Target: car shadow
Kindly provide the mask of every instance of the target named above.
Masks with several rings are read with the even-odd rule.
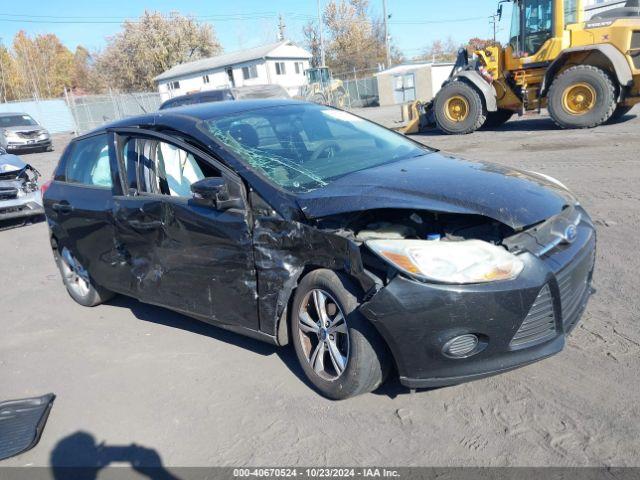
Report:
[[[204,336],[236,346],[264,356],[275,354],[294,375],[309,388],[315,391],[313,384],[309,381],[299,363],[294,350],[291,344],[281,347],[269,344],[189,317],[162,307],[143,303],[133,298],[122,295],[118,295],[107,303],[114,306],[130,310],[137,319],[186,331]],[[386,382],[373,393],[394,398],[400,395],[410,393],[409,389],[401,385],[394,370]]]
[[[149,479],[160,480],[178,480],[178,478],[164,467],[160,454],[154,449],[132,443],[128,445],[110,445],[103,442],[98,444],[94,436],[88,432],[78,431],[59,440],[51,451],[50,458],[50,465],[52,476],[55,480],[93,480],[97,478],[100,471],[109,467],[116,468],[121,472],[130,469]],[[128,463],[128,467],[120,465]],[[111,466],[118,463],[118,467]]]
[[[47,218],[43,215],[36,215],[29,217],[21,217],[5,220],[0,221],[0,231],[9,230],[26,226],[33,225],[44,222]]]
[[[310,388],[314,388],[306,377],[299,363],[291,345],[280,347],[251,338],[192,318],[165,308],[143,303],[133,298],[122,295],[118,295],[108,302],[109,305],[128,309],[140,320],[183,330],[230,344],[264,356],[276,354],[291,372]]]

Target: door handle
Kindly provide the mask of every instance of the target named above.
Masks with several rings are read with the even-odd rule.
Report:
[[[52,204],[52,209],[57,212],[60,213],[69,213],[73,211],[73,207],[70,204],[66,203],[56,203]]]
[[[128,223],[132,228],[140,230],[151,230],[161,228],[164,224],[164,222],[157,220],[145,222],[137,220],[129,220]]]

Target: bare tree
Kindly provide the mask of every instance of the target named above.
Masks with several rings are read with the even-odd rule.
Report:
[[[155,88],[154,77],[176,65],[221,53],[222,48],[216,37],[213,27],[207,24],[199,24],[195,19],[174,13],[166,17],[159,13],[146,11],[138,21],[124,21],[121,32],[110,38],[106,49],[99,56],[96,63],[98,69],[110,85],[125,91],[143,91]]]

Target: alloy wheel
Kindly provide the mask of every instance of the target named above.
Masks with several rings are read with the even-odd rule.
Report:
[[[61,255],[61,268],[62,274],[65,280],[65,284],[76,294],[81,297],[85,297],[89,294],[90,288],[90,283],[88,273],[76,259],[71,254],[67,248],[63,248]]]
[[[298,332],[305,358],[316,374],[327,381],[335,381],[344,373],[349,359],[349,337],[346,319],[337,301],[327,292],[321,289],[313,289],[303,298],[298,315]]]

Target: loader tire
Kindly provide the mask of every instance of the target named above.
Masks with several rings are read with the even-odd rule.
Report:
[[[551,118],[559,127],[567,129],[592,128],[607,122],[612,116],[616,108],[616,89],[610,76],[602,69],[589,65],[576,65],[566,70],[556,77],[550,87],[548,97],[548,108]]]
[[[434,108],[437,126],[445,133],[452,135],[469,134],[479,129],[486,122],[486,110],[478,91],[467,83],[460,81],[454,81],[442,87],[435,100]]]
[[[487,118],[483,126],[484,129],[498,128],[511,119],[515,112],[508,110],[503,109],[499,109],[495,112],[487,112]]]

